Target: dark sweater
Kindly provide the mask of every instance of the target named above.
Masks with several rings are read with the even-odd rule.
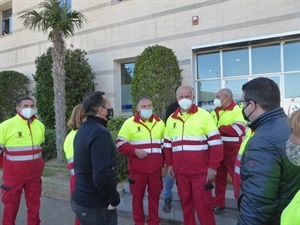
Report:
[[[109,131],[107,130],[106,126],[107,122],[99,117],[88,116],[85,122],[82,124],[77,133],[74,140],[74,168],[76,176],[75,189],[72,195],[72,200],[78,205],[89,208],[105,208],[110,204],[113,206],[117,206],[120,202],[120,196],[116,189],[117,184],[116,161],[116,148]]]

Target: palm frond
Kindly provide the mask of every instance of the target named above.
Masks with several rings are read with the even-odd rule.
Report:
[[[79,29],[83,27],[83,24],[87,22],[87,18],[81,13],[75,10],[71,11],[69,6],[66,4],[60,5],[60,2],[56,0],[51,0],[48,2],[41,2],[39,5],[39,9],[42,10],[38,12],[34,10],[23,11],[19,13],[20,15],[19,17],[23,22],[24,27],[35,30],[41,31],[48,34],[48,38],[52,40],[54,37],[54,35],[58,30],[64,38],[67,38],[73,36],[76,29]]]

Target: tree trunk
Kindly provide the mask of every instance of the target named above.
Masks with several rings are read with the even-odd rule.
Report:
[[[65,115],[66,111],[65,98],[65,58],[66,52],[64,40],[58,31],[53,40],[54,48],[52,53],[53,63],[52,73],[53,77],[54,97],[55,121],[56,140],[57,160],[61,164],[63,161],[63,144],[66,134],[66,120]]]

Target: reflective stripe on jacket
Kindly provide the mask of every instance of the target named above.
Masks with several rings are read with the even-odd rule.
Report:
[[[165,128],[164,122],[161,119],[154,115],[150,117],[149,121],[144,121],[140,118],[138,113],[137,113],[125,121],[118,135],[116,142],[117,147],[120,152],[128,157],[128,167],[129,171],[144,173],[149,173],[154,172],[160,170],[163,166],[162,144]],[[147,152],[148,156],[143,159],[139,159],[135,154],[135,149],[141,149]]]
[[[254,134],[254,132],[249,128],[243,141],[241,144],[236,160],[235,164],[234,175],[234,196],[237,200],[240,188],[240,170],[241,158],[244,152],[245,148],[246,145],[248,141]]]
[[[68,135],[67,135],[65,139],[63,148],[65,153],[68,164],[68,169],[69,171],[71,176],[74,175],[75,175],[74,168],[74,157],[73,159],[74,153],[74,146],[73,144],[75,136],[78,130],[71,130]]]
[[[34,117],[31,123],[17,115],[12,118],[7,120],[0,124],[0,149],[3,150],[3,180],[12,181],[18,181],[36,178],[41,176],[43,171],[44,165],[44,160],[43,162],[41,147],[44,142],[45,128],[41,122]]]
[[[166,158],[166,162],[167,166],[172,165],[175,173],[186,174],[201,174],[206,173],[208,168],[217,169],[221,160],[223,159],[223,144],[218,130],[212,118],[208,112],[203,109],[199,108],[194,104],[187,114],[181,114],[179,108],[168,118],[166,128],[164,143],[164,151]]]
[[[228,155],[232,155],[236,156],[237,153],[240,147],[240,145],[245,135],[246,122],[243,117],[242,108],[235,103],[233,101],[227,108],[223,109],[219,107],[212,111],[211,114],[219,130],[224,146],[224,156]]]

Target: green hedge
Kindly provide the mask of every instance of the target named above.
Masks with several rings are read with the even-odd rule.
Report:
[[[77,49],[67,49],[66,56],[65,67],[66,73],[65,88],[66,94],[65,98],[66,102],[66,121],[67,121],[74,107],[78,104],[80,104],[85,93],[95,90],[94,74],[86,56],[87,53],[83,50]],[[33,93],[37,100],[37,106],[39,110],[39,116],[41,120],[47,128],[55,128],[55,121],[54,98],[53,80],[52,73],[52,48],[48,48],[47,52],[38,57],[35,61],[36,65],[36,74],[33,75],[33,78],[36,83],[35,89]]]
[[[47,161],[56,157],[57,154],[55,146],[55,129],[46,129],[45,134],[45,142],[42,148],[43,159],[46,161]]]
[[[125,180],[128,176],[127,161],[127,157],[119,153],[121,152],[117,151],[117,168],[118,180],[119,182]],[[122,117],[118,117],[114,118],[108,122],[108,128],[110,131],[112,135],[113,140],[115,141],[117,137],[118,133],[121,128],[123,124],[127,118],[120,116]]]
[[[16,103],[19,99],[28,95],[29,93],[27,86],[29,82],[29,81],[28,77],[23,74],[16,71],[1,71],[0,74],[0,122],[1,122],[12,117],[16,115]]]

